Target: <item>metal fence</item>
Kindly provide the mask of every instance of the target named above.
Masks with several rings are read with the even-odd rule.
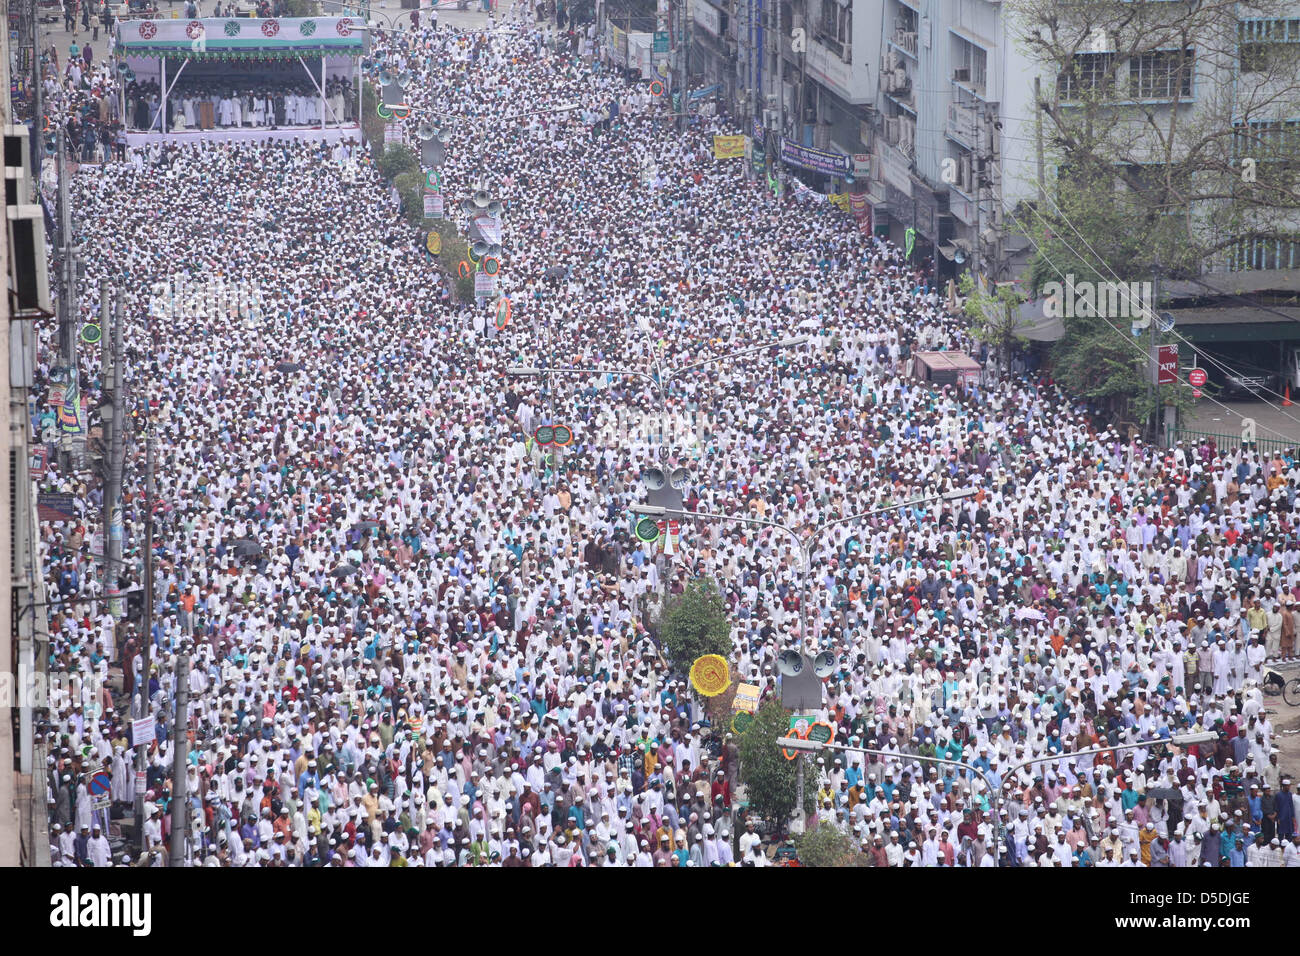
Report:
[[[1244,445],[1254,451],[1268,453],[1300,448],[1300,440],[1282,438],[1258,437],[1250,441],[1243,441],[1242,436],[1238,434],[1203,432],[1185,429],[1176,429],[1174,433],[1174,441],[1182,441],[1189,444],[1198,444],[1207,439],[1212,440],[1220,451],[1230,450],[1235,451]]]

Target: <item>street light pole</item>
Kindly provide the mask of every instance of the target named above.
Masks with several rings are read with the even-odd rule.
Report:
[[[858,747],[830,742],[825,743],[797,738],[779,738],[777,744],[789,750],[812,751],[828,749],[844,752],[855,752],[903,761],[904,759],[959,767],[977,775],[982,779],[989,793],[990,808],[994,817],[995,834],[994,845],[995,865],[1000,865],[1001,857],[1000,853],[1001,817],[997,793],[990,780],[980,768],[962,761],[921,755],[905,755],[877,749]]]
[[[995,862],[1000,866],[1001,854],[1003,793],[1019,771],[1036,764],[1110,752],[1130,750],[1159,745],[1188,746],[1216,741],[1218,735],[1210,730],[1120,744],[1100,746],[1081,750],[1039,756],[1012,766],[1002,777],[999,787],[995,788],[983,770],[966,762],[943,758],[907,754],[797,738],[778,738],[776,744],[784,749],[802,752],[814,752],[823,749],[862,753],[886,757],[900,762],[917,761],[957,766],[976,774],[983,780],[990,794],[990,805],[998,835],[995,841]]]
[[[182,867],[185,860],[185,842],[188,836],[188,801],[186,772],[188,760],[189,656],[183,651],[177,655],[176,666],[175,708],[173,738],[173,781],[171,811],[171,824],[170,867]]]
[[[962,489],[938,495],[922,497],[834,519],[819,526],[802,539],[795,530],[776,521],[745,516],[681,510],[648,505],[639,505],[634,509],[649,516],[668,515],[736,522],[773,528],[789,534],[800,550],[802,558],[800,613],[799,621],[801,650],[806,649],[806,619],[808,599],[808,587],[811,574],[811,557],[813,544],[823,533],[837,526],[859,521],[877,515],[936,501],[958,500],[975,494],[977,489]]]

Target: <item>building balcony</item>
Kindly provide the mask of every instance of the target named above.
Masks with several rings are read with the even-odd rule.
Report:
[[[977,133],[977,113],[972,109],[956,104],[950,104],[944,130],[947,137],[968,149],[974,149],[976,145]]]
[[[910,56],[915,60],[918,56],[918,36],[916,32],[896,31],[889,40],[889,43],[900,51]]]

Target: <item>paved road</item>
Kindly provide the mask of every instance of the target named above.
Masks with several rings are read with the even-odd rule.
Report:
[[[1300,405],[1281,407],[1281,400],[1263,401],[1252,399],[1230,399],[1219,397],[1219,401],[1228,407],[1229,411],[1211,401],[1201,400],[1187,419],[1186,427],[1192,430],[1215,433],[1240,434],[1242,418],[1253,418],[1256,423],[1257,439],[1286,439],[1300,445]]]

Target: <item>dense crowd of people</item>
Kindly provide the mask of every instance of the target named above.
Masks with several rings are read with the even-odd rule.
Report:
[[[1294,789],[1260,685],[1266,663],[1294,655],[1300,588],[1295,457],[1201,444],[1162,449],[1117,435],[1039,375],[935,389],[908,374],[917,350],[984,350],[912,262],[833,207],[774,193],[710,149],[726,119],[700,119],[678,134],[661,98],[529,22],[487,32],[417,30],[377,41],[375,63],[413,72],[411,105],[461,115],[441,179],[450,210],[482,184],[505,204],[501,284],[512,318],[498,332],[495,301],[458,302],[375,167],[375,150],[300,143],[172,145],[79,173],[71,191],[87,260],[82,309],[95,310],[101,286],[125,289],[130,392],[152,437],[135,436],[125,499],[129,586],[141,580],[145,441],[157,443],[153,630],[105,612],[100,483],[51,469],[43,489],[76,495],[82,520],[43,526],[50,613],[51,671],[97,678],[52,701],[47,738],[52,854],[60,865],[161,865],[170,835],[177,656],[187,656],[186,862],[206,866],[770,866],[779,822],[754,819],[735,734],[711,715],[657,640],[664,605],[703,579],[716,583],[731,621],[730,676],[779,701],[777,656],[800,639],[836,655],[820,714],[840,743],[889,753],[809,759],[810,827],[839,827],[871,866],[1300,866]],[[811,581],[803,604],[803,553],[787,534],[737,523],[683,519],[674,555],[633,536],[643,470],[667,445],[669,466],[688,470],[687,509],[775,520],[811,541]],[[150,288],[177,275],[256,288],[259,307],[233,322],[203,322],[151,304]],[[677,369],[803,332],[811,341],[667,376],[664,397],[645,379],[608,373],[511,379],[508,366]],[[108,840],[135,800],[132,725],[141,689],[157,725],[142,781],[145,853]],[[528,436],[546,422],[570,425],[574,443],[547,459]],[[82,350],[80,375],[91,397],[103,387],[97,350]],[[892,505],[898,509],[809,538],[833,518]],[[111,808],[97,811],[88,776],[111,774]],[[534,110],[618,101],[612,117]],[[907,506],[900,503],[973,488],[970,498]],[[47,373],[56,353],[53,324],[42,330]],[[1196,731],[1213,740],[1181,747],[1171,738]]]

